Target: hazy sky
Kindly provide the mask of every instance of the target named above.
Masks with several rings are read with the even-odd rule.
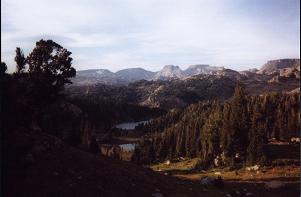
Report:
[[[300,0],[170,0],[20,0],[1,0],[1,57],[8,65],[10,71],[14,71],[15,67],[14,58],[16,46],[21,47],[27,56],[39,39],[51,39],[71,51],[75,68],[79,70],[91,68],[107,68],[113,71],[130,67],[141,67],[155,71],[168,64],[178,65],[183,69],[192,64],[208,64],[242,70],[255,67],[259,67],[268,60],[283,58],[299,58],[300,48]]]

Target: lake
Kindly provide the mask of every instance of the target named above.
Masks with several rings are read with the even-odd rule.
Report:
[[[119,145],[120,148],[126,151],[134,151],[135,149],[136,144],[131,143],[129,144],[123,144]]]
[[[126,130],[131,130],[135,129],[136,126],[142,123],[146,123],[150,121],[151,120],[145,120],[147,121],[132,122],[126,122],[115,125],[114,128],[116,128]]]

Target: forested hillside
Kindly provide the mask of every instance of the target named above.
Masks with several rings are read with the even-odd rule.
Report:
[[[142,130],[152,133],[151,138],[147,138],[142,142],[140,147],[136,151],[135,161],[145,163],[154,162],[162,160],[180,157],[199,157],[202,161],[204,166],[208,167],[213,165],[213,160],[218,156],[220,158],[224,157],[224,165],[232,165],[235,157],[237,154],[244,163],[253,164],[257,162],[266,162],[261,149],[263,145],[267,143],[269,138],[276,138],[276,140],[289,140],[291,137],[298,136],[300,123],[299,112],[299,103],[300,99],[299,94],[267,94],[255,96],[249,96],[245,94],[243,88],[237,86],[232,98],[223,103],[214,101],[202,102],[190,105],[183,112],[175,113],[169,113],[143,126]]]
[[[119,122],[126,121],[139,121],[152,118],[160,115],[165,111],[157,108],[148,108],[148,107],[131,104],[123,101],[118,100],[115,98],[108,98],[101,95],[85,95],[81,97],[76,97],[68,98],[68,101],[80,107],[88,116],[90,120],[98,129],[100,133],[103,129],[103,132],[107,132],[111,129],[113,125]]]

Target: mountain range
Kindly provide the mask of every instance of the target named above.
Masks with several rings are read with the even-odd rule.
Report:
[[[239,72],[234,70],[206,65],[194,65],[183,71],[177,66],[165,66],[160,72],[152,72],[138,68],[121,70],[115,73],[105,70],[93,70],[79,71],[74,83],[66,89],[69,95],[81,97],[85,95],[87,96],[96,95],[113,99],[117,99],[129,103],[152,107],[170,109],[176,107],[184,107],[190,104],[198,101],[213,100],[218,100],[223,101],[232,96],[236,85],[241,83],[244,87],[249,95],[258,95],[270,92],[283,92],[287,93],[299,91],[300,75],[300,59],[282,59],[280,60],[273,60],[266,63],[259,70],[253,69]]]
[[[216,67],[205,64],[190,65],[187,69],[183,70],[178,66],[171,65],[167,65],[163,67],[160,71],[154,72],[146,70],[142,68],[131,68],[120,70],[116,72],[112,72],[106,69],[91,69],[87,70],[77,71],[77,76],[73,81],[75,85],[91,85],[96,84],[119,85],[126,85],[133,82],[141,80],[153,81],[160,80],[185,79],[197,75],[202,74],[232,77],[236,78],[247,77],[251,77],[249,76],[260,78],[264,77],[266,75],[272,75],[279,72],[281,76],[286,75],[289,73],[293,73],[296,68],[300,63],[300,59],[280,59],[278,60],[272,60],[263,65],[259,70],[255,69],[251,69],[246,71],[239,72],[231,69],[227,69],[223,67]]]
[[[215,67],[208,65],[204,65],[201,64],[189,66],[186,70],[182,70],[179,66],[169,65],[164,66],[160,71],[156,72],[149,71],[142,68],[131,68],[120,70],[114,73],[106,69],[93,69],[78,71],[76,77],[73,81],[74,83],[79,85],[90,84],[94,84],[101,83],[109,85],[125,85],[136,81],[143,80],[149,80],[147,81],[156,80],[184,79],[195,75],[202,74],[211,74],[218,71],[222,71],[225,69],[222,67]]]

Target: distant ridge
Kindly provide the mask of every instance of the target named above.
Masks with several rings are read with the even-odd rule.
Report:
[[[112,72],[106,69],[92,69],[77,71],[77,75],[73,82],[80,85],[89,84],[95,84],[100,83],[112,85],[125,85],[129,83],[141,80],[149,80],[147,81],[156,80],[183,79],[192,76],[200,74],[209,74],[216,71],[224,69],[221,67],[213,67],[209,65],[195,65],[189,66],[186,70],[182,70],[179,66],[171,65],[166,65],[159,71],[155,72],[149,71],[139,67],[137,68],[133,68],[123,69],[116,72]]]
[[[271,60],[269,61],[261,67],[261,69],[256,73],[261,74],[272,74],[272,73],[280,71],[280,69],[295,67],[297,65],[301,66],[300,65],[300,59],[279,59],[275,60]]]
[[[237,72],[237,71],[229,69],[222,67],[211,66],[207,64],[198,64],[189,66],[187,69],[183,70],[178,66],[174,65],[167,65],[163,67],[160,71],[155,72],[149,71],[139,67],[135,68],[129,68],[120,70],[116,72],[112,72],[107,69],[92,69],[77,71],[77,76],[73,81],[75,85],[87,85],[96,84],[100,83],[110,85],[126,85],[133,82],[141,80],[153,81],[160,80],[185,79],[193,76],[202,74],[209,75],[225,76],[233,78],[250,77],[261,77],[261,75],[271,75],[274,73],[285,73],[285,75],[292,73],[297,76],[300,75],[300,69],[297,71],[300,66],[300,59],[279,59],[277,60],[271,60],[262,66],[260,70],[255,69],[251,69],[244,71]],[[290,68],[290,71],[286,70]]]

